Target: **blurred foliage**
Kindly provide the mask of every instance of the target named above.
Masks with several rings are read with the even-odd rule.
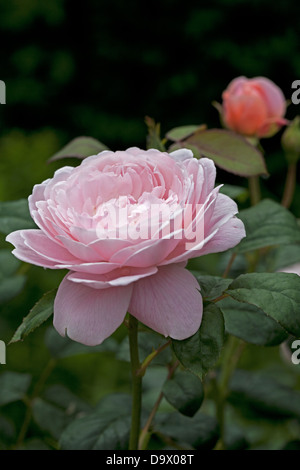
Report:
[[[164,0],[147,8],[147,15],[138,0],[129,1],[87,0],[83,6],[68,0],[13,0],[9,2],[0,0],[0,28],[6,48],[5,54],[1,58],[1,79],[7,83],[7,107],[1,110],[1,131],[17,127],[28,130],[47,126],[64,131],[69,139],[77,135],[88,133],[114,148],[144,143],[143,117],[147,114],[162,122],[166,130],[177,125],[204,122],[213,126],[219,120],[210,102],[220,99],[222,92],[230,80],[239,75],[253,76],[258,75],[267,76],[281,87],[286,97],[290,99],[292,82],[300,75],[298,4],[292,0],[284,2],[237,0],[190,1],[186,6],[179,0]]]
[[[240,75],[268,77],[281,87],[286,97],[290,99],[292,82],[300,77],[299,24],[300,3],[292,0],[277,2],[270,0],[229,0],[191,1],[184,4],[181,0],[163,0],[149,4],[145,15],[145,5],[137,0],[126,1],[86,0],[83,5],[70,0],[0,0],[0,21],[1,41],[5,48],[1,55],[1,79],[6,82],[7,104],[0,107],[0,200],[7,201],[28,197],[34,185],[51,176],[64,162],[46,163],[49,157],[77,135],[93,136],[114,150],[131,146],[146,147],[144,116],[151,116],[161,123],[161,136],[176,126],[205,124],[209,127],[220,127],[218,113],[210,103],[221,100],[222,92],[233,78]],[[94,353],[56,359],[56,366],[46,378],[42,387],[60,384],[69,389],[89,404],[94,404],[108,392],[130,392],[129,364],[116,360],[112,352]],[[0,338],[8,343],[21,321],[44,293],[57,287],[65,273],[22,264],[16,274],[26,277],[25,289],[14,299],[0,305]],[[249,410],[247,417],[229,410],[229,419],[235,431],[227,435],[236,443],[237,429],[243,425],[247,432],[239,441],[253,448],[279,448],[296,446],[299,441],[299,420],[257,422]],[[43,340],[51,324],[50,319],[23,342],[10,345],[7,349],[7,366],[0,365],[0,372],[17,372],[33,375],[33,383],[38,383],[52,357]],[[282,383],[300,389],[299,366],[287,364],[277,348],[266,348],[249,345],[243,356],[241,366],[249,370],[263,368]],[[52,415],[56,403],[43,396],[48,404],[45,408],[38,401],[34,408],[35,418],[28,427],[26,437],[36,439],[26,444],[27,448],[55,448],[56,429],[44,429],[41,423],[54,415],[59,426],[65,422],[61,412],[63,405]],[[271,139],[262,141],[270,177],[263,181],[263,196],[270,196],[279,201],[282,195],[283,181],[286,165],[280,146],[280,133]],[[7,403],[0,414],[0,450],[21,435],[25,417],[24,403]],[[228,261],[226,254],[208,256],[190,262],[190,267],[215,275]],[[159,368],[145,377],[145,396],[151,404],[158,394],[147,383],[156,383],[159,392]],[[245,179],[218,170],[218,181],[248,187]],[[300,187],[298,183],[291,211],[300,218]],[[287,113],[288,120],[299,114],[299,107],[290,104]],[[125,332],[122,326],[113,337],[118,343],[124,338]],[[0,248],[12,249],[0,236]],[[168,410],[168,404],[162,403],[162,411]],[[79,412],[89,405],[79,404]],[[69,159],[67,165],[80,163]],[[55,394],[63,399],[65,391]],[[210,413],[209,402],[204,410]],[[240,269],[237,263],[232,269]]]

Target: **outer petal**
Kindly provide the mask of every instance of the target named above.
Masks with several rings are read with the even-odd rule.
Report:
[[[110,272],[118,268],[119,264],[107,262],[97,262],[85,263],[83,262],[79,264],[68,264],[57,266],[60,268],[78,272],[83,273],[87,273],[99,275],[100,274],[105,274]]]
[[[33,188],[32,194],[28,197],[29,208],[31,215],[38,226],[47,231],[47,228],[45,228],[44,224],[41,220],[37,211],[37,203],[41,201],[46,201],[49,197],[49,192],[54,185],[58,182],[66,180],[69,175],[71,174],[74,169],[73,167],[66,166],[57,170],[54,174],[53,178],[49,178],[40,184],[36,184]]]
[[[192,335],[198,330],[201,323],[203,307],[199,284],[192,274],[181,266],[177,265],[166,266],[160,267],[158,273],[147,278],[139,280],[134,284],[132,297],[129,308],[129,312],[143,323],[154,330],[166,336],[180,340],[187,338]]]
[[[217,208],[216,213],[220,213],[220,217],[223,216],[223,220],[219,221],[218,225],[212,220],[213,218],[216,206],[216,202],[220,195],[218,193],[220,187],[216,187],[210,194],[195,216],[190,225],[185,228],[185,233],[187,237],[183,239],[176,249],[164,260],[162,261],[161,265],[181,262],[198,256],[200,251],[216,234],[221,224],[226,222],[230,218],[237,212],[237,207],[234,201],[230,200],[233,206],[230,212],[226,211],[223,213],[221,208]],[[196,232],[197,238],[192,241],[190,237]]]
[[[12,251],[15,256],[23,261],[40,266],[51,268],[58,268],[57,264],[64,263],[73,264],[80,261],[65,250],[65,249],[50,239],[40,230],[33,229],[31,230],[20,230],[13,232],[6,237],[6,241],[14,245],[16,249]]]
[[[245,76],[241,76],[234,78],[228,85],[226,90],[222,93],[225,95],[225,98],[229,91],[229,93],[235,93],[239,91],[248,80]]]
[[[207,212],[205,215],[205,220],[204,224],[207,231],[212,231],[214,228],[219,227],[225,223],[229,219],[236,215],[238,212],[238,207],[235,201],[230,198],[222,193],[218,193],[216,197],[215,203],[209,207]]]
[[[198,204],[205,201],[208,196],[213,190],[215,185],[216,173],[216,168],[214,163],[212,159],[202,157],[202,158],[198,160],[194,159],[185,162],[185,165],[188,172],[193,175],[194,183],[194,203]]]
[[[202,256],[206,254],[221,252],[225,251],[236,246],[246,235],[245,228],[243,223],[239,218],[233,217],[224,224],[219,229],[212,239],[205,245],[197,255],[198,256]]]
[[[116,330],[122,322],[126,314],[132,293],[132,286],[118,287],[112,287],[105,289],[95,289],[79,284],[75,284],[71,282],[65,277],[58,290],[54,305],[54,326],[59,333],[63,336],[67,336],[76,341],[91,346],[100,344]]]
[[[211,253],[222,252],[234,247],[246,236],[245,228],[243,222],[234,215],[238,212],[238,209],[236,203],[228,197],[222,194],[218,194],[212,215],[211,215],[209,220],[204,224],[205,229],[209,232],[202,241],[200,238],[200,243],[197,245],[195,244],[181,256],[176,257],[173,261],[181,261],[196,257],[202,256]]]
[[[169,153],[170,156],[176,161],[185,161],[185,160],[193,158],[193,153],[190,149],[182,148]]]
[[[95,289],[105,289],[112,286],[124,286],[132,283],[142,278],[150,276],[157,273],[158,269],[156,267],[142,268],[126,268],[120,268],[103,275],[97,275],[90,273],[86,273],[72,272],[67,276],[69,281],[86,285]]]
[[[228,127],[242,134],[249,135],[254,135],[259,127],[263,125],[268,116],[267,104],[258,91],[252,88],[247,88],[242,95],[233,96],[229,96],[224,103],[224,118]]]
[[[251,80],[253,83],[259,85],[259,91],[263,96],[267,103],[268,113],[269,117],[281,117],[285,114],[286,108],[286,101],[282,91],[274,82],[265,77],[257,77]]]

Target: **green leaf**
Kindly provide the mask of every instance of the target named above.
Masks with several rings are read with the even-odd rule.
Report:
[[[99,141],[91,137],[80,136],[72,140],[65,146],[59,151],[52,156],[47,162],[51,162],[65,158],[76,158],[83,159],[87,157],[92,155],[96,155],[101,152],[109,148]]]
[[[16,431],[15,426],[12,420],[7,418],[3,416],[0,416],[0,450],[8,449],[7,448],[8,443],[12,443],[16,438]]]
[[[85,402],[80,398],[74,394],[68,389],[62,385],[52,385],[45,390],[43,397],[46,401],[63,409],[67,410],[68,414],[86,413],[91,411],[91,407]]]
[[[210,301],[215,299],[222,295],[224,291],[228,288],[232,281],[232,279],[225,278],[203,274],[193,270],[190,272],[195,276],[198,281],[200,285],[201,291],[202,296],[205,300]]]
[[[19,373],[10,371],[6,371],[8,372],[3,372],[0,376],[0,406],[6,405],[6,404],[21,400],[25,397],[31,381],[31,376],[28,374]]]
[[[175,142],[180,141],[188,137],[193,134],[197,131],[202,131],[206,129],[206,125],[185,125],[187,126],[182,126],[174,128],[167,132],[166,137],[168,139]]]
[[[242,303],[230,298],[226,298],[218,302],[218,306],[222,311],[224,316],[226,332],[244,340],[249,343],[266,346],[274,346],[282,343],[288,337],[288,333],[273,319],[267,315],[262,310],[255,306]]]
[[[33,403],[32,409],[33,413],[33,417],[35,421],[42,430],[47,432],[52,435],[55,439],[59,439],[63,431],[67,426],[70,422],[70,418],[65,411],[53,405],[48,403],[40,398],[36,398]]]
[[[145,122],[147,126],[148,130],[147,139],[147,149],[151,149],[153,148],[162,151],[166,151],[165,145],[163,140],[161,140],[160,133],[160,123],[156,123],[153,118],[146,116],[145,118]]]
[[[248,199],[249,195],[249,191],[247,188],[228,184],[224,184],[220,189],[220,193],[222,193],[235,200],[236,200],[241,203],[245,202]]]
[[[278,323],[285,330],[289,333],[295,336],[300,336],[300,278],[297,274],[277,273],[250,273],[241,275],[231,283],[226,292],[237,301],[256,306]]]
[[[172,343],[175,354],[184,367],[198,376],[202,379],[205,375],[218,361],[224,341],[224,322],[222,313],[215,304],[210,304],[204,308],[203,316],[201,325],[197,333],[191,337],[183,341],[173,340]]]
[[[241,136],[230,131],[219,129],[211,129],[204,131],[198,132],[187,138],[183,143],[190,144],[196,146],[202,155],[212,159],[217,166],[231,173],[247,177],[257,175],[267,175],[267,170],[263,156],[260,151]]]
[[[293,244],[291,245],[283,245],[276,248],[270,251],[267,262],[270,271],[275,271],[300,263],[300,244]]]
[[[47,432],[52,435],[55,439],[59,439],[63,431],[73,420],[91,411],[89,406],[66,388],[60,385],[50,387],[46,390],[42,398],[39,397],[34,400],[32,408],[33,412],[33,417],[35,421],[42,430]]]
[[[85,417],[74,420],[64,431],[60,440],[61,446],[63,450],[124,450],[128,448],[129,435],[131,419],[131,399],[130,395],[124,394],[113,394],[102,399],[95,409]]]
[[[95,346],[88,346],[75,342],[67,337],[63,337],[58,334],[54,328],[50,327],[46,332],[45,339],[45,343],[49,350],[51,354],[54,358],[64,358],[82,354],[89,354],[97,352],[116,352],[118,345],[117,341],[110,337],[105,340],[102,344]]]
[[[173,378],[165,382],[162,390],[167,401],[181,413],[184,415],[192,417],[199,410],[204,398],[204,393],[202,384],[199,378],[192,374],[186,371],[180,371],[175,374]]]
[[[187,417],[175,412],[173,413],[162,413],[157,415],[154,422],[154,432],[171,437],[173,439],[181,445],[189,445],[197,449],[212,449],[215,445],[219,437],[219,429],[217,421],[213,418],[202,413],[198,413],[192,417]]]
[[[247,410],[252,410],[256,413],[267,418],[279,419],[286,418],[300,418],[300,392],[292,389],[267,376],[261,372],[252,372],[239,370],[234,373],[230,383],[230,391],[229,400],[234,406],[238,406],[247,412]]]
[[[266,199],[256,205],[239,213],[239,217],[244,223],[247,235],[236,248],[235,251],[242,253],[270,246],[284,244],[290,244],[300,242],[300,229],[294,216],[286,209],[279,204],[271,200]]]
[[[156,350],[167,342],[166,338],[158,334],[151,331],[141,331],[138,336],[139,354],[141,362],[145,360],[152,352]],[[167,346],[167,348],[158,354],[151,362],[152,365],[165,365],[171,362],[172,356],[171,348]],[[122,342],[118,349],[117,355],[117,359],[124,361],[130,362],[129,341],[127,335]]]
[[[30,333],[38,327],[48,319],[52,315],[53,311],[54,300],[56,295],[56,290],[52,290],[44,295],[34,306],[29,313],[23,320],[21,324],[16,331],[11,339],[10,343],[13,343],[22,340]]]
[[[27,199],[21,199],[16,201],[0,202],[0,232],[6,235],[14,231],[21,229],[27,229],[36,228],[36,226],[30,215]]]
[[[244,434],[241,429],[237,426],[232,424],[226,424],[225,426],[224,441],[226,450],[245,450],[248,446],[249,448],[249,444]]]

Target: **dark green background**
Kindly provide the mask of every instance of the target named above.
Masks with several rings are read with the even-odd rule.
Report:
[[[66,139],[82,133],[96,135],[113,147],[144,143],[143,117],[148,114],[162,122],[167,131],[170,126],[192,122],[206,122],[210,125],[217,124],[216,113],[211,106],[212,100],[220,100],[221,93],[231,79],[239,75],[253,76],[264,75],[275,81],[289,99],[292,81],[300,77],[299,34],[299,8],[296,1],[275,2],[271,0],[213,0],[208,2],[173,0],[163,0],[146,3],[138,0],[121,1],[99,0],[88,0],[84,2],[64,1],[13,0],[0,2],[0,24],[3,55],[1,59],[1,78],[7,82],[7,107],[1,113],[1,128],[8,129],[15,127],[31,130],[49,126],[64,132]]]
[[[260,75],[268,77],[281,87],[287,99],[291,98],[293,81],[300,78],[299,29],[300,6],[296,1],[275,2],[271,0],[223,0],[201,1],[163,0],[146,3],[138,0],[123,1],[87,0],[83,3],[69,0],[12,0],[8,2],[0,0],[1,61],[1,79],[7,83],[7,105],[1,106],[0,119],[0,170],[6,182],[0,182],[0,199],[13,199],[30,194],[33,184],[52,174],[55,166],[45,167],[46,158],[76,135],[92,135],[115,150],[135,145],[145,147],[145,131],[144,116],[149,115],[161,123],[163,133],[177,125],[206,123],[210,127],[220,126],[218,114],[211,101],[221,101],[222,92],[233,78],[240,75],[251,77]],[[277,155],[280,135],[272,139],[263,141],[267,152],[267,164],[274,177],[265,186],[279,197],[284,165],[282,155]],[[290,120],[299,113],[298,106],[290,104],[287,116]],[[19,168],[11,177],[11,166]]]
[[[146,114],[161,123],[162,134],[177,125],[206,123],[210,127],[220,127],[219,115],[211,102],[221,100],[222,92],[231,80],[239,75],[268,77],[281,87],[287,100],[291,98],[293,81],[300,78],[300,9],[298,1],[250,0],[221,0],[201,1],[163,0],[148,2],[137,0],[86,0],[82,2],[67,0],[0,0],[1,61],[0,66],[0,79],[5,81],[7,89],[7,104],[0,107],[0,200],[12,200],[26,197],[31,193],[33,185],[51,176],[56,168],[68,162],[46,164],[47,159],[68,141],[79,135],[89,135],[97,138],[114,150],[135,146],[145,147],[146,127],[144,121]],[[49,379],[49,383],[63,383],[93,404],[106,392],[130,390],[129,368],[109,357],[99,354],[61,361]],[[12,301],[0,306],[0,338],[7,342],[28,311],[44,292],[58,285],[63,273],[30,266],[25,290]],[[43,343],[45,328],[52,324],[50,320],[46,326],[35,332],[24,342],[8,347],[8,363],[5,369],[32,373],[37,380],[50,356]],[[263,195],[279,200],[282,194],[286,164],[281,150],[280,133],[271,139],[262,141],[270,176],[263,184]],[[245,363],[249,368],[278,363],[278,352],[250,347]],[[218,181],[247,186],[246,180],[218,170]],[[298,185],[291,210],[300,218],[300,190]],[[286,115],[290,119],[300,113],[300,106],[290,105]],[[24,409],[13,408],[7,412],[22,422]],[[216,275],[214,258],[207,266]],[[1,237],[0,247],[11,248]],[[35,427],[29,429],[29,436],[35,436]]]

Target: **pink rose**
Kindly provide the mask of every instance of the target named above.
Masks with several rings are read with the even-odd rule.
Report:
[[[166,336],[181,340],[193,335],[199,328],[202,316],[202,300],[198,283],[194,277],[185,267],[189,258],[226,250],[238,244],[245,235],[243,223],[236,217],[237,207],[234,201],[219,192],[220,187],[214,188],[216,172],[214,162],[206,158],[194,159],[191,150],[179,150],[170,154],[151,149],[146,151],[134,147],[124,151],[104,151],[97,155],[86,158],[78,167],[64,167],[55,172],[54,177],[35,186],[29,200],[31,214],[39,229],[17,231],[10,234],[6,239],[15,246],[14,254],[23,261],[52,269],[66,269],[70,271],[59,286],[54,306],[54,326],[61,335],[67,335],[74,340],[89,345],[99,344],[119,327],[128,311],[145,325]],[[138,226],[144,228],[153,206],[164,210],[161,223],[150,219],[151,236],[141,239],[134,230]],[[187,230],[183,232],[183,224],[179,224],[171,237],[164,233],[168,221],[165,215],[177,223],[182,213],[187,213]],[[191,230],[197,227],[204,231],[194,244],[189,243]],[[116,222],[115,215],[123,209],[126,216]]]
[[[280,88],[270,80],[264,77],[259,77],[248,79],[242,76],[234,79],[228,86],[222,95],[223,100],[222,117],[225,125],[230,129],[245,136],[268,137],[278,131],[281,126],[287,124],[288,121],[283,118],[286,111],[286,105],[285,98]]]

